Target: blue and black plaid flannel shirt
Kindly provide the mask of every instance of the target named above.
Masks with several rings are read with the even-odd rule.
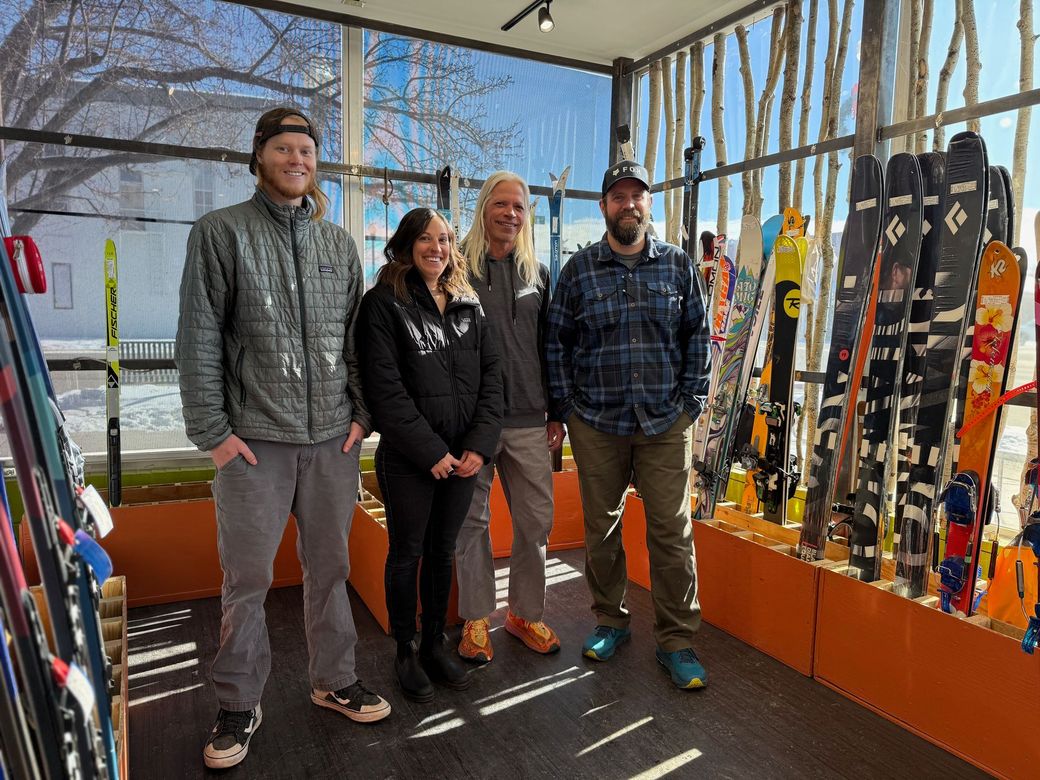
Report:
[[[667,431],[685,410],[695,421],[703,409],[709,381],[709,331],[702,294],[689,256],[679,248],[649,237],[643,257],[632,271],[615,257],[606,239],[577,252],[563,268],[548,311],[547,354],[550,396],[558,419],[567,419],[572,411],[595,430],[616,435],[632,435],[639,427],[646,436]]]

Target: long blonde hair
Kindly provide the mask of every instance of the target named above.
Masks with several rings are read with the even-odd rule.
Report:
[[[535,285],[539,283],[539,263],[534,250],[532,219],[530,212],[530,203],[531,199],[529,187],[522,177],[511,171],[500,170],[491,174],[484,183],[478,195],[475,207],[473,224],[461,243],[461,250],[473,275],[479,279],[483,279],[489,242],[484,222],[484,214],[492,192],[497,185],[504,182],[515,182],[521,186],[528,211],[525,215],[521,229],[517,236],[513,255],[521,280],[527,285]]]
[[[434,219],[440,220],[445,226],[449,237],[450,251],[448,262],[439,279],[439,287],[454,297],[476,297],[469,282],[466,258],[459,252],[452,226],[436,211],[429,208],[416,208],[408,212],[401,220],[383,251],[388,262],[378,271],[377,282],[391,286],[398,300],[407,301],[410,297],[405,278],[409,270],[414,267],[412,250],[416,240],[423,234]]]

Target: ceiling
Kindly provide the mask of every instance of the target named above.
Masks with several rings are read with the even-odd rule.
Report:
[[[752,4],[750,0],[581,0],[552,0],[551,11],[556,27],[552,33],[538,32],[537,9],[507,33],[498,29],[527,5],[530,0],[289,0],[294,4],[377,22],[463,38],[490,45],[510,47],[608,66],[618,56],[637,60]],[[764,11],[756,11],[756,16],[766,15]]]

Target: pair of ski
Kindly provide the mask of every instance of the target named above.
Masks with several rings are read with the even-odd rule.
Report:
[[[57,423],[53,410],[53,393],[32,324],[10,263],[0,263],[0,314],[4,331],[0,343],[0,404],[40,573],[50,620],[53,654],[43,633],[35,605],[26,586],[8,517],[0,521],[0,594],[6,626],[12,633],[20,687],[15,710],[24,714],[14,731],[4,731],[5,755],[11,764],[27,769],[26,777],[115,777],[118,771],[108,694],[110,671],[98,622],[96,580],[103,581],[111,572],[110,560],[81,526],[84,517],[92,518],[102,532],[112,525],[95,491],[74,491],[59,449]],[[0,222],[7,239],[11,227],[0,201]]]
[[[437,209],[447,224],[451,226],[456,235],[456,241],[461,240],[460,204],[459,189],[459,177],[458,172],[453,170],[449,164],[436,171],[437,183]]]

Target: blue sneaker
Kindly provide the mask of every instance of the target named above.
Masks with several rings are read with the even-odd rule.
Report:
[[[593,633],[584,641],[582,652],[585,657],[600,661],[605,661],[611,658],[619,645],[630,638],[631,631],[627,628],[620,629],[598,624]]]
[[[707,687],[707,673],[692,648],[686,648],[677,651],[667,652],[659,648],[656,651],[656,657],[659,663],[668,670],[675,685],[682,689],[693,689]]]

